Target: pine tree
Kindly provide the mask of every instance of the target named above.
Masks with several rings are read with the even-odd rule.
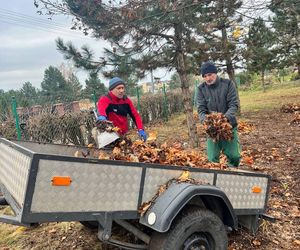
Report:
[[[20,98],[18,101],[18,105],[24,107],[28,107],[38,103],[38,90],[29,82],[25,82],[19,92],[20,92]]]
[[[95,98],[98,100],[99,97],[103,95],[107,94],[107,88],[103,85],[105,84],[101,83],[100,79],[99,79],[97,74],[91,74],[87,80],[85,82],[85,88],[83,91],[83,96],[86,98],[91,98],[93,94],[94,96],[95,94]]]
[[[70,86],[67,83],[59,69],[55,67],[51,66],[50,66],[45,70],[44,74],[44,78],[41,84],[41,93],[45,102],[68,102],[73,98],[70,96],[71,90]]]
[[[204,60],[203,52],[207,48],[203,41],[203,35],[211,30],[205,31],[208,26],[214,27],[220,13],[216,13],[215,9],[219,1],[204,1],[184,0],[173,1],[167,0],[131,1],[110,1],[106,2],[91,0],[80,1],[72,0],[64,1],[59,5],[57,1],[45,0],[35,1],[43,4],[52,14],[63,9],[77,18],[73,28],[79,28],[85,31],[89,29],[96,38],[106,39],[118,48],[125,47],[129,55],[134,61],[140,72],[150,71],[159,68],[164,67],[170,70],[175,69],[180,78],[185,113],[187,118],[187,126],[191,146],[196,146],[198,139],[195,135],[196,133],[196,128],[193,116],[192,97],[190,89],[194,84],[188,82],[187,74],[198,72],[199,62]],[[65,51],[66,58],[72,59],[80,67],[89,68],[97,73],[106,65],[107,61],[104,59],[97,62],[92,60],[92,55],[89,51],[84,49],[81,53],[77,54],[73,47],[60,43],[60,47],[61,51]],[[224,0],[224,3],[232,4],[232,0]]]
[[[300,22],[300,7],[299,0],[272,0],[269,6],[271,11],[275,14],[271,19],[273,22],[273,26],[276,32],[279,42],[277,47],[278,51],[278,59],[282,63],[282,67],[287,66],[295,65],[298,70],[298,78],[300,78]]]
[[[72,73],[70,77],[67,79],[67,83],[69,86],[69,87],[71,90],[70,96],[72,100],[79,100],[82,96],[82,86],[77,76],[73,73]]]
[[[247,40],[246,38],[247,48],[246,56],[247,58],[247,66],[249,71],[252,72],[260,73],[262,82],[263,89],[265,92],[265,83],[264,79],[266,70],[270,70],[274,67],[274,63],[275,55],[273,50],[272,52],[272,47],[275,42],[275,37],[272,31],[267,27],[262,19],[256,19],[250,27]]]

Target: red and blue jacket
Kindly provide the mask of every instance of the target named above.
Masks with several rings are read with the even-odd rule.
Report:
[[[98,115],[106,116],[108,120],[113,122],[114,126],[120,128],[119,134],[125,134],[128,130],[128,125],[127,114],[132,118],[138,129],[143,129],[143,124],[141,118],[133,104],[131,100],[126,96],[119,98],[112,94],[110,91],[106,96],[103,96],[99,98],[97,106],[98,108]]]

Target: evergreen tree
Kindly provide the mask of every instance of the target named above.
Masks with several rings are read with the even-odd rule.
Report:
[[[68,102],[73,98],[70,96],[71,90],[70,85],[68,85],[62,74],[58,68],[52,66],[48,66],[50,67],[46,69],[44,73],[44,78],[41,84],[41,93],[45,102]]]
[[[72,73],[70,77],[67,79],[67,83],[69,86],[69,87],[71,90],[70,96],[73,101],[76,100],[80,99],[82,96],[82,86],[77,76],[73,73]]]
[[[82,92],[82,86],[74,70],[74,67],[71,65],[62,63],[59,67],[59,69],[68,85],[71,91],[69,96],[70,98],[70,100],[77,100],[81,98]]]
[[[276,31],[277,36],[279,42],[277,47],[278,57],[277,59],[281,62],[281,68],[293,65],[297,67],[298,71],[298,78],[300,78],[300,22],[300,7],[299,0],[272,0],[269,6],[271,11],[275,14],[271,19],[273,22],[273,26]]]
[[[107,69],[105,67],[102,72],[105,77],[110,78],[117,76],[122,78],[126,83],[126,93],[131,96],[136,95],[136,89],[138,80],[144,76],[144,74],[138,70],[137,62],[133,58],[127,51],[124,47],[118,45],[118,48],[114,47],[113,50],[104,49],[104,54],[107,61],[111,67]]]
[[[83,91],[83,96],[86,98],[91,98],[94,94],[97,101],[100,96],[107,94],[107,88],[103,85],[105,84],[101,83],[100,79],[99,79],[97,74],[90,74],[89,78],[85,81],[85,88]]]
[[[126,1],[120,2],[110,1],[107,3],[92,0],[82,1],[69,0],[64,2],[67,6],[70,13],[76,17],[78,21],[75,25],[83,25],[91,29],[95,37],[106,39],[117,46],[125,46],[132,56],[134,56],[141,71],[147,71],[162,67],[166,67],[177,71],[180,77],[185,111],[187,119],[187,125],[190,141],[190,145],[197,146],[198,138],[194,136],[196,133],[196,128],[193,116],[193,108],[191,99],[190,84],[188,81],[187,76],[191,71],[195,71],[194,54],[199,48],[199,40],[196,39],[197,35],[196,30],[201,26],[207,22],[208,18],[213,19],[212,9],[214,8],[212,1],[195,1],[191,0],[183,1]],[[72,55],[74,61],[83,59],[77,56],[74,52]],[[87,51],[84,56],[87,60],[90,63],[90,55]],[[88,64],[97,69],[104,65]],[[82,61],[80,63],[86,63]]]
[[[5,91],[1,89],[0,90],[0,113],[2,117],[0,117],[2,122],[4,119],[5,121],[5,117],[8,116],[9,112],[9,111],[11,108],[11,103],[9,99],[9,97]]]
[[[24,107],[29,107],[38,103],[38,93],[36,88],[29,82],[25,82],[20,90],[20,98],[18,101],[18,105]]]
[[[256,19],[250,27],[247,40],[246,38],[247,48],[246,56],[247,60],[247,66],[249,71],[252,72],[260,73],[262,82],[263,89],[265,92],[265,80],[264,82],[265,75],[265,71],[274,68],[274,62],[275,56],[274,51],[271,49],[275,42],[275,36],[273,32],[267,27],[262,19]]]

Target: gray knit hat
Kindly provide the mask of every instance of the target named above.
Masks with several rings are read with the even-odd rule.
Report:
[[[110,78],[109,84],[109,88],[110,92],[112,90],[119,85],[123,84],[124,85],[125,85],[124,81],[120,78],[119,77],[115,77],[111,79]]]

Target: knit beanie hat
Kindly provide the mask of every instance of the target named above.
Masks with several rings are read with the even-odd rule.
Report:
[[[120,78],[119,77],[115,77],[111,79],[110,78],[109,84],[109,88],[110,92],[112,90],[119,85],[123,84],[124,85],[125,85],[124,81]]]
[[[209,61],[206,62],[201,65],[200,72],[202,76],[203,78],[205,74],[212,73],[217,73],[217,68],[214,64],[213,62]]]

